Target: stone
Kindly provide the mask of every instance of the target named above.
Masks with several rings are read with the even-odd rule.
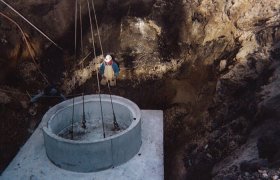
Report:
[[[264,173],[262,174],[263,178],[267,179],[269,177],[267,173]]]
[[[219,66],[219,71],[222,71],[226,68],[227,62],[226,60],[221,60]]]

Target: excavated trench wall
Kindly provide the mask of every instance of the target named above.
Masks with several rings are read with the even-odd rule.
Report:
[[[100,25],[101,36],[106,53],[114,54],[121,67],[120,78],[118,82],[118,88],[115,92],[134,99],[149,98],[149,108],[165,107],[165,131],[167,147],[178,149],[179,145],[185,149],[185,135],[199,134],[199,143],[188,144],[186,153],[176,156],[172,152],[167,154],[166,173],[166,178],[183,178],[187,173],[189,178],[206,179],[210,177],[213,165],[241,145],[252,127],[259,100],[257,99],[259,91],[264,83],[273,83],[278,75],[268,81],[271,74],[267,73],[268,66],[273,72],[272,63],[279,59],[279,12],[280,2],[276,0],[263,1],[255,0],[249,3],[242,0],[227,1],[219,0],[215,1],[201,0],[197,1],[171,0],[140,1],[141,7],[134,0],[134,6],[126,1],[111,0],[111,1],[98,1],[97,14]],[[32,21],[40,25],[48,33],[55,32],[54,37],[67,44],[73,35],[74,22],[72,16],[73,11],[67,11],[75,6],[66,0],[55,4],[53,8],[40,18],[33,13],[27,12],[30,4],[25,4],[24,12],[29,15]],[[76,87],[91,79],[92,74],[83,76],[87,70],[76,73],[77,68],[69,62],[73,56],[73,51],[71,46],[61,58],[67,59],[63,63],[67,63],[67,70],[61,79],[64,83],[63,90],[70,93]],[[261,92],[263,98],[272,98],[276,91],[270,85]],[[41,19],[45,20],[56,18],[55,22],[46,27],[42,25]],[[15,41],[3,36],[1,43],[5,46]],[[55,66],[57,62],[50,57],[46,59],[42,58],[45,63]],[[84,42],[90,42],[89,28],[84,33]],[[38,37],[43,49],[49,49],[50,45]],[[143,92],[145,83],[149,87],[152,83],[155,90]],[[234,130],[235,124],[241,124],[242,128],[238,131]],[[12,1],[14,5],[21,6],[16,1]],[[145,108],[147,104],[137,101]],[[213,146],[207,146],[210,141]],[[164,100],[164,107],[160,101]],[[86,12],[83,16],[86,21]],[[87,68],[91,71],[93,66]],[[63,71],[56,70],[59,74]],[[87,89],[92,89],[90,84]],[[185,164],[182,163],[183,156]],[[50,70],[49,74],[54,74]]]

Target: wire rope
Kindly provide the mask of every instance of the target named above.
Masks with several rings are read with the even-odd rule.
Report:
[[[93,0],[90,2],[92,2],[92,6],[94,14],[96,27],[97,28],[97,32],[99,40],[99,42],[101,50],[102,56],[104,56],[103,45],[102,47],[101,37],[99,32],[99,28],[96,14],[95,7]]]
[[[101,96],[100,92],[101,94],[99,79],[98,73],[98,69],[96,67],[96,71],[97,83],[98,87],[99,101],[100,105],[101,117],[102,122],[103,134],[104,139],[105,137],[105,132],[104,123],[103,110]],[[91,15],[89,0],[87,0],[88,7],[88,11],[90,24],[91,33],[92,43],[94,54],[94,58],[97,59],[97,57],[95,47],[95,43],[93,31],[93,27]]]

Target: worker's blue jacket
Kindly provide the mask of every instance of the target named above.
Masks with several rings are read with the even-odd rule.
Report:
[[[115,64],[114,60],[112,63],[112,67],[114,72],[114,75],[117,76],[119,75],[119,71],[120,71],[118,66],[116,62]],[[102,76],[103,76],[105,68],[105,62],[103,62],[100,66],[100,72]]]

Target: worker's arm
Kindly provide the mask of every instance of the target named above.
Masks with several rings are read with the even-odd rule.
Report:
[[[103,76],[105,67],[104,63],[101,63],[100,68],[99,70],[101,75]]]
[[[117,76],[119,75],[119,72],[120,70],[117,64],[115,62],[114,64],[113,62],[112,67],[114,71],[114,75]]]

